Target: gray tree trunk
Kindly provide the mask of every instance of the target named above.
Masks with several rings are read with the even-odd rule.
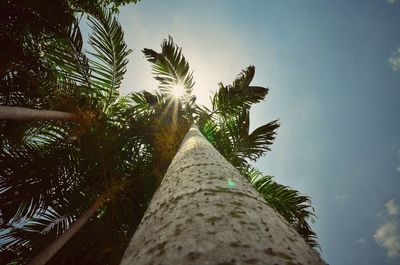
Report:
[[[93,215],[98,209],[106,200],[106,195],[101,195],[103,196],[98,197],[91,207],[81,216],[76,221],[72,226],[58,237],[47,247],[43,250],[33,259],[27,265],[43,265],[51,259],[58,251],[60,249],[68,242],[70,238],[78,232],[82,227]]]
[[[195,126],[189,130],[149,206],[122,259],[121,265],[184,265],[195,264],[199,265],[276,264],[294,265],[303,264],[325,264],[318,254],[308,246],[300,235],[292,228],[288,222],[269,206],[246,179],[212,147]]]
[[[0,106],[0,119],[19,120],[76,120],[80,117],[78,114],[59,111],[34,109],[22,107],[10,106]]]

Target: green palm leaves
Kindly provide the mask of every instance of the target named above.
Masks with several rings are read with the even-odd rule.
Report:
[[[0,152],[0,179],[1,225],[8,233],[0,235],[1,241],[0,248],[11,250],[14,254],[23,253],[20,249],[29,248],[32,242],[36,242],[30,256],[40,249],[42,241],[44,245],[50,243],[43,239],[65,231],[91,204],[99,194],[111,189],[110,198],[121,196],[128,198],[123,200],[125,205],[134,204],[130,211],[144,212],[137,204],[143,203],[143,197],[148,196],[153,190],[150,178],[142,178],[148,171],[151,157],[146,149],[148,145],[141,136],[142,132],[132,133],[132,127],[143,122],[140,117],[131,117],[127,99],[119,97],[118,90],[122,80],[130,51],[123,40],[122,28],[107,10],[100,11],[94,16],[90,16],[89,21],[93,31],[90,40],[93,50],[89,53],[82,52],[82,37],[76,20],[61,36],[49,36],[45,43],[45,51],[43,58],[54,75],[38,85],[39,95],[46,95],[35,101],[47,103],[38,106],[65,109],[80,113],[79,123],[63,122],[26,122],[22,128],[19,139],[3,130],[2,148]],[[123,227],[128,224],[134,227],[137,221],[125,216],[115,222],[114,231],[129,230]],[[108,206],[112,209],[121,207],[120,203],[104,204],[101,220],[108,219],[110,211],[104,211]],[[16,93],[11,99],[28,98],[27,94]],[[4,129],[13,128],[9,123]],[[147,192],[142,188],[149,185]],[[19,103],[15,100],[9,103]]]
[[[175,45],[172,38],[170,36],[169,39],[164,41],[161,46],[162,50],[161,53],[158,53],[153,50],[149,49],[144,49],[143,52],[147,60],[152,63],[152,68],[155,80],[159,81],[159,86],[162,92],[167,95],[171,94],[174,85],[182,85],[184,88],[187,95],[191,94],[194,84],[193,75],[189,68],[189,65],[182,53],[182,49]]]
[[[209,119],[204,122],[204,133],[213,144],[219,147],[219,151],[234,165],[239,168],[243,168],[247,166],[249,161],[255,161],[269,151],[276,134],[275,130],[279,127],[277,120],[271,122],[259,127],[249,134],[250,118],[250,108],[243,107],[237,111],[225,112],[214,112]]]
[[[275,138],[275,131],[279,126],[276,120],[271,122],[257,128],[250,134],[246,135],[242,138],[238,144],[237,151],[238,156],[244,159],[248,158],[253,161],[255,161],[262,156],[263,156],[266,151],[270,151],[270,146]]]
[[[105,108],[118,97],[118,89],[120,86],[124,75],[126,71],[126,65],[128,62],[127,56],[132,51],[128,49],[124,41],[124,35],[121,27],[115,18],[108,11],[104,11],[97,19],[93,17],[89,17],[90,26],[93,30],[93,34],[89,38],[89,43],[95,52],[88,53],[95,59],[89,61],[92,72],[91,75],[92,83],[95,87],[95,91],[101,93],[105,103],[104,109]]]
[[[234,165],[239,168],[247,168],[249,161],[255,161],[270,150],[270,146],[275,138],[276,134],[275,130],[279,127],[277,119],[260,127],[250,133],[250,109],[252,104],[257,103],[264,99],[268,92],[267,88],[249,85],[254,77],[255,70],[254,66],[250,66],[241,72],[235,80],[232,85],[224,86],[221,82],[218,91],[212,96],[212,109],[202,108],[197,110],[199,122],[205,135],[228,160]]]
[[[246,176],[256,189],[264,198],[269,204],[272,207],[284,217],[306,241],[312,248],[319,248],[316,235],[311,228],[308,222],[314,222],[315,216],[314,209],[311,205],[311,198],[307,196],[300,194],[300,192],[289,187],[279,184],[274,181],[272,176],[265,176],[260,172],[257,169],[249,167],[242,173]]]
[[[69,27],[62,31],[63,34],[57,38],[49,38],[45,47],[46,60],[51,64],[53,69],[57,71],[56,75],[57,81],[66,86],[71,85],[76,85],[82,87],[90,87],[90,72],[87,57],[82,50],[83,41],[77,19]]]
[[[248,68],[242,71],[234,81],[232,85],[224,86],[221,82],[219,85],[219,89],[214,95],[212,102],[213,112],[220,112],[221,114],[234,112],[244,107],[250,107],[251,104],[258,103],[264,99],[268,92],[268,88],[261,87],[255,86],[249,86],[254,76],[255,72],[255,66],[249,66]]]
[[[123,33],[121,27],[108,11],[104,10],[99,19],[92,16],[90,18],[94,32],[89,39],[93,46],[94,52],[90,53],[95,59],[89,61],[86,56],[81,50],[82,46],[82,39],[77,23],[72,24],[66,37],[61,39],[50,39],[47,49],[46,58],[58,71],[56,76],[57,80],[54,85],[60,85],[59,88],[67,88],[73,90],[64,94],[60,92],[46,91],[53,92],[51,96],[55,97],[68,95],[70,98],[60,99],[60,103],[67,108],[75,110],[81,113],[80,123],[79,127],[63,122],[41,122],[34,124],[24,130],[21,137],[23,146],[9,145],[8,141],[4,140],[4,147],[2,151],[2,166],[9,168],[10,174],[17,175],[24,177],[24,172],[39,172],[35,175],[42,176],[49,175],[44,167],[41,173],[35,169],[22,168],[25,163],[21,163],[21,172],[18,173],[6,164],[15,161],[21,161],[21,159],[33,159],[43,157],[43,161],[53,158],[54,154],[48,153],[52,150],[60,153],[70,154],[70,156],[54,158],[62,164],[74,165],[77,161],[71,161],[72,157],[79,155],[76,151],[76,141],[81,134],[85,134],[89,130],[96,130],[96,126],[100,125],[100,117],[108,117],[112,120],[114,115],[118,115],[121,109],[126,108],[121,100],[117,101],[118,94],[117,90],[120,86],[127,62],[127,56],[130,52],[123,40]],[[75,168],[65,168],[55,174],[71,176],[75,175],[76,180],[79,174]],[[3,176],[0,181],[3,186],[16,181],[18,177],[7,178]],[[21,192],[20,194],[33,195],[36,191],[38,198],[49,192],[39,193],[40,189],[34,189],[30,192]],[[26,161],[27,165],[43,167],[43,162]],[[24,186],[11,184],[7,186],[12,188],[7,192],[13,192],[14,188]],[[57,167],[58,163],[53,163],[49,166]],[[91,123],[94,118],[98,119],[96,123]],[[58,183],[55,177],[54,187]],[[24,183],[29,186],[29,181]],[[33,217],[30,213],[27,217]]]

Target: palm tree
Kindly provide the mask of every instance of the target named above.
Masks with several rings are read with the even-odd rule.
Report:
[[[135,108],[128,108],[127,99],[118,96],[118,89],[125,71],[126,57],[129,53],[123,40],[123,33],[118,23],[110,13],[106,12],[89,19],[95,32],[89,40],[93,47],[92,60],[86,61],[92,72],[86,70],[82,72],[82,65],[76,60],[80,53],[69,46],[70,40],[57,42],[62,44],[66,43],[66,47],[59,45],[48,50],[49,60],[59,67],[60,83],[80,88],[76,101],[95,113],[96,123],[90,123],[81,132],[65,131],[64,124],[46,124],[42,130],[34,126],[25,131],[28,137],[24,137],[21,145],[17,148],[6,140],[1,155],[1,166],[7,173],[0,178],[1,187],[0,198],[2,202],[1,214],[3,226],[11,226],[15,223],[32,218],[26,229],[15,227],[6,237],[11,240],[10,244],[14,249],[25,247],[30,242],[29,237],[25,241],[27,232],[52,230],[47,228],[55,225],[61,221],[66,223],[58,233],[65,231],[77,218],[82,210],[90,208],[85,201],[93,202],[95,197],[112,188],[127,189],[125,193],[119,190],[114,196],[107,197],[112,200],[115,196],[126,196],[130,198],[138,199],[148,196],[147,191],[139,195],[134,193],[128,196],[127,191],[132,192],[143,187],[147,180],[137,181],[145,174],[149,158],[146,151],[147,145],[140,136],[142,131],[134,132],[136,125],[141,123],[145,117],[135,118]],[[56,211],[55,218],[40,218],[49,216],[44,213],[52,210]],[[104,202],[95,202],[96,207],[91,207],[91,216]],[[121,217],[119,223],[129,223]],[[29,178],[25,176],[24,172],[30,172]],[[132,228],[124,228],[127,232]],[[139,207],[132,207],[133,211]],[[116,155],[111,153],[117,151]]]
[[[57,65],[58,72],[56,82],[61,87],[71,89],[76,95],[67,94],[67,99],[55,92],[55,97],[61,97],[64,104],[87,115],[78,115],[84,122],[83,116],[88,119],[81,129],[68,123],[43,123],[39,126],[28,127],[26,134],[22,136],[23,142],[31,142],[28,148],[41,147],[44,143],[38,139],[46,139],[45,144],[50,144],[64,140],[68,146],[72,146],[72,142],[76,141],[78,136],[89,130],[94,130],[108,114],[112,114],[114,108],[117,114],[125,100],[117,100],[118,96],[117,90],[121,83],[127,62],[126,56],[131,52],[123,41],[123,32],[118,23],[109,12],[105,11],[95,17],[88,17],[94,30],[89,40],[95,52],[91,53],[93,60],[87,60],[85,55],[79,49],[82,45],[79,29],[72,27],[68,38],[49,40],[50,44],[46,49],[47,63]],[[3,152],[6,157],[10,155],[4,149],[16,149],[5,136],[3,140]],[[65,114],[64,116],[76,117],[76,114]],[[20,98],[18,96],[9,98]],[[72,133],[69,129],[74,129]]]
[[[225,160],[200,133],[196,126],[192,126],[182,143],[161,184],[150,204],[122,259],[121,265],[136,264],[209,264],[275,264],[325,264],[318,254],[310,248],[304,240],[283,217],[273,210],[253,188],[251,184],[241,176],[238,170]]]
[[[250,81],[237,82],[238,90],[227,87],[220,88],[219,98],[212,111],[197,106],[191,92],[194,82],[189,66],[178,47],[174,45],[172,38],[163,42],[161,54],[145,48],[144,53],[153,64],[153,69],[160,84],[161,92],[154,95],[147,92],[135,93],[126,98],[119,97],[117,91],[125,70],[127,50],[117,25],[108,13],[103,16],[101,12],[91,17],[95,32],[91,40],[94,51],[89,60],[81,50],[82,44],[77,23],[66,31],[68,37],[50,41],[46,49],[47,62],[58,69],[54,79],[49,85],[41,84],[52,98],[34,107],[47,106],[51,109],[61,109],[78,116],[81,126],[77,128],[75,124],[61,122],[43,123],[39,126],[29,126],[22,132],[23,146],[19,149],[12,148],[9,140],[5,141],[2,158],[8,161],[9,178],[2,183],[0,194],[8,206],[8,220],[43,216],[36,221],[38,227],[46,228],[62,223],[60,234],[75,220],[90,208],[96,197],[104,193],[108,187],[120,187],[114,198],[100,208],[99,217],[92,218],[91,226],[78,233],[72,240],[76,243],[83,239],[91,238],[89,243],[83,247],[79,253],[95,249],[99,257],[94,263],[117,261],[123,250],[120,246],[129,240],[129,235],[135,228],[156,185],[160,181],[175,154],[181,140],[192,122],[196,120],[203,129],[217,115],[222,116],[221,123],[234,123],[238,112],[237,106],[244,102],[248,106],[263,99],[267,89],[249,86]],[[32,193],[23,193],[25,198],[22,202],[12,194],[22,194],[23,188],[41,187],[37,178],[25,179],[10,177],[18,175],[14,169],[21,156],[29,161],[21,167],[20,172],[26,170],[26,165],[32,166],[33,172],[54,172],[67,180],[54,191],[55,185],[46,181],[48,189],[38,189],[31,208]],[[234,152],[225,152],[232,161],[238,161],[237,167],[241,169],[252,152],[232,146]],[[64,263],[75,263],[82,256],[71,256],[71,249],[65,248],[59,254],[59,258],[50,262],[58,263],[64,259]],[[271,135],[277,126],[273,124],[268,132],[262,131],[267,137],[254,139],[256,144],[252,151],[268,146]],[[176,100],[170,95],[173,85],[184,85],[186,92],[183,98]],[[37,158],[47,162],[48,156],[59,162],[48,168],[35,168]],[[106,225],[114,229],[101,238],[96,230]],[[27,97],[15,93],[7,97],[17,103]],[[218,134],[213,138],[221,142],[221,154],[228,145]],[[54,207],[56,214],[44,218],[50,207]],[[6,181],[20,181],[18,185],[8,185]],[[61,90],[51,91],[52,84],[56,84]],[[116,246],[116,241],[121,241],[116,251],[110,246]],[[48,195],[49,190],[51,195],[43,200],[43,194]],[[54,145],[57,139],[61,146]],[[116,209],[125,213],[115,213]],[[24,230],[19,227],[13,231]],[[67,177],[75,175],[72,180]],[[27,159],[33,156],[34,161]],[[127,210],[127,204],[132,208]],[[99,241],[105,244],[98,245]]]
[[[133,94],[132,98],[138,106],[144,111],[150,112],[155,114],[153,124],[150,129],[151,135],[151,144],[154,149],[154,174],[158,176],[161,181],[180,144],[180,143],[193,121],[192,113],[196,98],[191,94],[194,86],[193,75],[190,70],[189,65],[182,53],[181,49],[174,44],[173,40],[170,36],[168,40],[164,40],[161,46],[162,51],[159,53],[150,49],[144,49],[143,52],[148,61],[152,63],[152,67],[155,79],[159,82],[159,91],[154,94],[147,92]],[[184,87],[184,92],[179,100],[173,95],[174,89],[178,86]]]
[[[147,92],[136,103],[146,109],[161,101],[160,98],[166,98],[179,103],[171,103],[170,106],[180,106],[184,111],[187,122],[196,122],[205,136],[214,147],[253,184],[256,189],[273,208],[281,214],[312,247],[318,247],[315,234],[307,222],[313,222],[315,217],[310,198],[301,194],[297,191],[274,182],[270,176],[265,176],[250,164],[268,152],[276,134],[276,130],[279,126],[278,121],[275,120],[257,128],[253,132],[249,132],[250,120],[250,109],[252,105],[263,100],[268,93],[268,88],[250,85],[255,73],[255,66],[250,66],[239,74],[231,85],[225,86],[220,82],[219,89],[212,97],[212,109],[196,105],[195,98],[191,93],[194,85],[193,76],[180,48],[174,44],[170,36],[169,39],[164,41],[161,46],[161,54],[149,49],[142,50],[146,57],[153,66],[153,73],[160,84],[161,95],[153,96]],[[173,97],[172,88],[178,83],[184,84],[185,94],[179,99]],[[175,142],[175,150],[182,138],[177,138]],[[172,155],[168,161],[172,161]]]
[[[82,209],[88,209],[86,201],[91,201],[105,189],[127,188],[131,192],[140,189],[151,177],[143,181],[138,180],[145,174],[149,158],[145,151],[148,145],[138,138],[138,133],[131,133],[138,119],[126,117],[136,114],[134,109],[127,109],[127,99],[118,98],[118,89],[125,71],[126,57],[129,53],[123,40],[123,34],[119,25],[109,12],[104,12],[93,6],[70,1],[79,10],[92,12],[90,19],[94,32],[89,41],[94,50],[89,60],[82,51],[82,40],[77,21],[60,29],[61,34],[50,35],[43,44],[44,48],[45,70],[55,69],[51,76],[45,76],[33,90],[45,92],[46,97],[38,98],[41,105],[32,105],[37,108],[15,107],[33,96],[19,89],[24,86],[11,86],[18,90],[4,90],[6,103],[14,106],[0,106],[4,118],[12,120],[2,122],[3,147],[1,155],[1,166],[7,174],[1,177],[0,197],[4,204],[1,210],[2,226],[11,228],[7,234],[0,235],[9,246],[24,247],[29,243],[33,231],[51,232],[52,228],[62,225],[57,234],[63,233],[74,222]],[[119,190],[116,196],[126,196],[139,204],[150,193],[144,189],[140,195],[134,193],[128,196]],[[103,151],[118,150],[122,155],[112,161],[105,159]],[[80,121],[80,127],[66,123],[55,122],[47,123],[42,120],[62,120],[66,118]],[[101,205],[104,211],[104,195],[100,204],[98,200],[90,207],[91,216]],[[72,110],[72,112],[65,112],[37,109],[45,106]],[[122,145],[108,139],[117,129]],[[18,123],[13,120],[21,119],[39,119],[40,123],[31,123]],[[29,117],[20,115],[9,117],[9,112],[29,112]],[[114,4],[114,12],[117,6],[132,1],[105,1]],[[76,222],[82,225],[89,215],[84,213]],[[17,79],[6,77],[3,84],[12,84]],[[138,175],[128,181],[126,172]],[[21,127],[20,137],[16,137],[13,133]],[[135,164],[140,164],[141,173],[135,168]],[[123,217],[118,221],[129,225]],[[69,233],[65,233],[60,238],[70,237]],[[30,176],[26,179],[24,172],[30,172]],[[122,164],[128,164],[129,169],[123,168]],[[50,163],[49,167],[43,167],[43,163]],[[95,155],[100,150],[101,157]],[[128,231],[133,228],[128,227],[123,230]],[[139,210],[136,205],[132,210]],[[93,140],[98,141],[91,146]],[[115,199],[110,195],[108,199]],[[20,222],[25,223],[22,228]],[[32,103],[38,102],[35,98]],[[18,145],[14,144],[16,138]]]

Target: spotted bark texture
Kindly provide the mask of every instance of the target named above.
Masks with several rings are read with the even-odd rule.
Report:
[[[186,135],[161,184],[150,204],[122,259],[121,265],[188,265],[192,264],[201,265],[269,264],[276,265],[325,264],[318,254],[308,246],[302,238],[277,212],[272,209],[245,178],[228,162],[214,148],[203,136],[194,125]]]

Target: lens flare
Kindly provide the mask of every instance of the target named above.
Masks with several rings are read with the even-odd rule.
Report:
[[[185,93],[185,89],[183,85],[184,84],[177,84],[172,87],[172,95],[177,98],[181,98]]]

